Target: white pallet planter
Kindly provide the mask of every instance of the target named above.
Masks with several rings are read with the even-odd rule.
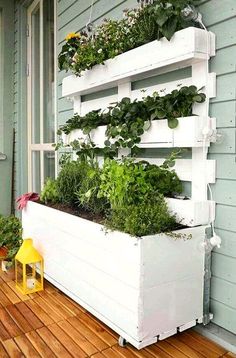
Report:
[[[132,90],[132,82],[189,66],[192,68],[191,78],[183,79],[182,85],[194,85],[204,90],[207,102],[194,105],[193,112],[195,116],[179,119],[179,126],[173,130],[169,129],[166,120],[153,121],[151,127],[142,137],[140,146],[144,148],[192,147],[192,159],[177,160],[175,168],[181,180],[191,181],[191,200],[166,199],[169,210],[176,215],[177,221],[189,227],[175,233],[192,234],[192,240],[176,240],[164,234],[135,238],[123,233],[115,232],[105,235],[101,225],[30,202],[23,214],[24,237],[32,236],[38,249],[45,258],[45,272],[48,279],[67,294],[108,325],[137,348],[141,348],[185,329],[203,321],[204,261],[205,254],[203,246],[206,225],[215,219],[215,203],[207,199],[207,184],[215,182],[215,162],[207,159],[207,151],[216,127],[215,118],[208,118],[208,107],[209,99],[215,97],[215,74],[209,74],[208,61],[215,53],[215,35],[198,28],[187,28],[176,33],[170,41],[163,39],[149,43],[120,55],[83,73],[81,77],[71,76],[64,78],[62,86],[62,95],[74,100],[74,112],[83,115],[93,109],[106,108],[108,104],[129,96],[131,100],[143,98],[143,93],[139,90]],[[113,87],[119,88],[117,94],[84,102],[80,96]],[[101,148],[104,144],[106,127],[102,126],[91,132],[92,140]],[[145,93],[149,95],[164,88],[169,92],[178,87],[180,81],[145,88]],[[75,131],[66,138],[68,143],[80,137],[85,138],[81,131]],[[137,158],[137,160],[147,159],[150,163],[161,164],[164,159],[150,158]],[[123,154],[120,150],[119,157]]]
[[[203,141],[205,146],[210,146],[210,141],[208,138],[204,143],[203,130],[208,129],[215,133],[216,129],[216,123],[215,118],[209,118],[207,119],[203,116],[192,116],[190,117],[178,118],[179,123],[177,128],[171,130],[168,126],[168,123],[166,119],[160,120],[155,120],[151,122],[150,127],[141,137],[141,142],[137,147],[144,148],[160,148],[167,147],[165,148],[186,147],[203,147]],[[106,137],[106,126],[100,126],[90,132],[90,139],[95,143],[97,147],[103,148]],[[85,140],[89,137],[84,134],[82,130],[74,130],[68,135],[63,137],[63,143],[69,144],[76,139]]]
[[[172,70],[171,66],[178,64],[178,68],[188,66],[203,60],[206,60],[215,53],[214,38],[213,34],[197,28],[191,27],[176,32],[172,39],[169,41],[164,38],[159,41],[154,41],[129,51],[118,56],[113,59],[107,60],[104,65],[97,65],[91,70],[85,71],[82,77],[70,76],[63,79],[63,87],[62,94],[64,97],[80,95],[113,87],[124,80],[136,80],[157,74],[160,68],[163,74],[164,68],[168,71]]]
[[[203,313],[204,260],[205,253],[202,247],[205,235],[205,226],[175,231],[176,234],[192,235],[192,240],[177,239],[163,234],[137,238],[118,232],[112,232],[105,234],[101,225],[83,219],[30,201],[23,213],[23,220],[24,238],[33,237],[35,246],[43,256],[45,261],[45,275],[47,279],[113,329],[137,348],[141,348],[176,333],[178,329],[183,330],[195,325],[197,321],[202,321]]]

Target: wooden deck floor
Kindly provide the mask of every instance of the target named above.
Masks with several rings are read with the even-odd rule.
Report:
[[[236,356],[191,330],[177,335],[139,351],[129,345],[125,348],[120,348],[117,344],[118,335],[111,330],[50,284],[46,283],[45,291],[28,296],[21,295],[15,288],[13,274],[6,274],[0,271],[0,358],[9,357],[13,358],[24,357],[30,358],[39,357],[58,357],[62,358],[73,357],[78,358],[82,357],[105,358],[187,358],[199,358],[204,357],[211,358],[226,357],[231,358]]]

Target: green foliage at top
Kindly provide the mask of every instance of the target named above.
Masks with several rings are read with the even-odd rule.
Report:
[[[22,228],[21,223],[19,219],[13,216],[6,217],[0,216],[0,247],[4,247],[8,249],[8,252],[7,259],[12,260],[13,260],[22,243]]]
[[[50,178],[49,177],[46,181],[43,189],[40,196],[40,200],[45,204],[50,203],[54,204],[59,202],[59,194],[58,190],[57,181]]]
[[[178,123],[178,117],[185,117],[193,114],[193,105],[196,103],[201,103],[205,101],[205,94],[199,92],[196,86],[185,86],[174,90],[168,94],[162,93],[162,95],[156,92],[152,96],[148,96],[141,101],[135,100],[133,102],[128,98],[124,98],[119,102],[110,106],[106,112],[100,110],[88,112],[85,116],[75,115],[67,121],[65,125],[60,128],[58,132],[59,136],[63,132],[67,134],[76,129],[81,129],[83,133],[88,135],[88,142],[76,141],[72,144],[74,150],[78,150],[78,154],[81,155],[84,153],[89,156],[91,153],[98,154],[98,150],[93,143],[89,141],[89,136],[92,130],[101,125],[107,125],[105,146],[104,153],[111,157],[115,155],[117,149],[121,147],[127,147],[135,150],[138,143],[140,143],[141,135],[150,128],[152,120],[167,119],[169,127],[173,129],[177,127]]]
[[[112,58],[122,53],[151,41],[165,37],[170,40],[176,31],[191,26],[199,26],[192,21],[187,21],[183,19],[181,11],[188,5],[198,4],[199,0],[155,0],[153,1],[146,1],[147,5],[138,8],[125,11],[124,17],[120,20],[116,20],[106,19],[97,27],[93,33],[83,32],[75,34],[68,34],[67,41],[63,46],[58,58],[59,68],[62,70],[72,70],[75,74],[80,75],[82,71],[90,69],[97,64],[103,64],[105,60]]]

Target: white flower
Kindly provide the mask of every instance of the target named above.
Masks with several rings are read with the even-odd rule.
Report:
[[[103,51],[101,47],[98,51],[99,54],[102,53],[102,52]]]

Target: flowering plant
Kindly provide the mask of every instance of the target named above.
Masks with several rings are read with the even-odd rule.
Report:
[[[40,198],[39,194],[32,192],[28,193],[26,193],[17,198],[16,201],[18,204],[18,210],[23,210],[26,206],[29,200],[30,201],[38,201]]]
[[[134,9],[124,10],[124,17],[120,20],[105,19],[93,32],[70,33],[66,37],[66,44],[63,46],[58,58],[59,70],[71,70],[77,75],[81,75],[82,71],[90,69],[97,64],[103,64],[105,60],[112,58],[120,54],[149,42],[164,37],[170,40],[176,31],[191,26],[198,26],[194,19],[183,17],[183,10],[189,5],[197,4],[200,0],[138,0],[140,6]]]

